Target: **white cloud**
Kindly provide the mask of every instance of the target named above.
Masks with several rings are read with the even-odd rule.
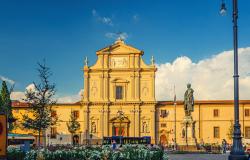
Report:
[[[59,97],[57,100],[58,103],[74,103],[80,101],[83,95],[83,89],[81,89],[77,94],[73,95],[66,96],[62,97]]]
[[[113,26],[113,23],[111,18],[109,17],[103,17],[99,15],[95,9],[93,9],[92,12],[93,18],[94,16],[97,20],[98,21],[104,24],[111,26]]]
[[[25,92],[26,91],[28,90],[31,91],[35,91],[35,85],[32,83],[30,84],[25,88],[25,91],[21,91],[13,91],[10,96],[11,98],[11,100],[17,100],[23,102],[25,98]]]
[[[77,94],[73,95],[71,95],[60,97],[56,99],[58,103],[74,103],[80,101],[83,95],[83,89],[81,89]],[[25,91],[15,91],[11,93],[11,100],[17,100],[23,102],[24,102],[25,96],[25,92],[26,90],[35,91],[35,87],[33,83],[31,84],[29,84],[25,89]]]
[[[0,80],[5,81],[10,84],[13,85],[15,84],[15,81],[1,75],[0,76]]]
[[[117,33],[109,32],[105,34],[105,37],[112,39],[116,39],[120,38],[124,40],[125,40],[129,37],[127,33],[125,32]]]
[[[112,21],[111,18],[107,17],[102,17],[101,20],[104,24],[111,25],[112,27],[113,23]]]
[[[233,99],[233,51],[226,51],[205,59],[201,60],[195,64],[190,58],[183,56],[177,58],[173,63],[157,64],[158,70],[156,74],[156,96],[157,100],[172,100],[174,95],[173,86],[175,85],[177,97],[178,100],[183,100],[184,93],[186,89],[186,84],[190,82],[192,84],[192,88],[195,90],[194,95],[196,100],[208,100],[229,99]],[[250,47],[248,48],[243,48],[239,49],[239,55],[240,93],[240,99],[250,99],[250,76],[249,72],[250,64]]]
[[[12,92],[10,96],[11,100],[17,100],[23,102],[24,102],[25,97],[25,93],[20,91],[16,91]]]
[[[27,91],[31,91],[32,92],[36,90],[34,83],[30,84],[25,88]]]
[[[184,93],[186,89],[186,84],[191,83],[194,90],[194,95],[196,100],[210,100],[229,99],[233,99],[233,51],[226,51],[205,59],[201,60],[195,63],[189,58],[185,56],[179,57],[171,63],[157,64],[158,70],[156,74],[156,100],[172,100],[174,96],[173,89],[174,84],[178,100],[183,100]],[[250,47],[239,49],[239,69],[240,79],[239,83],[240,89],[240,99],[250,99]],[[82,98],[83,90],[80,90],[78,94],[61,97],[59,97],[57,102],[62,103],[73,103],[78,101]],[[16,100],[21,100],[25,98],[24,92],[17,91],[11,93],[11,99]],[[31,84],[26,87],[26,89],[34,89],[34,85]]]

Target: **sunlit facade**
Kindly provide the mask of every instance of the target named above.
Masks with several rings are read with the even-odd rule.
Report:
[[[178,101],[175,103],[171,101],[163,101],[157,102],[155,98],[155,74],[157,74],[157,69],[154,63],[154,58],[151,59],[151,64],[145,64],[142,58],[144,52],[124,43],[124,41],[118,39],[115,43],[96,52],[97,60],[93,66],[89,66],[86,59],[83,70],[84,80],[84,93],[81,101],[73,104],[58,104],[53,106],[54,112],[59,118],[58,124],[48,129],[44,135],[47,137],[47,144],[69,144],[72,142],[72,135],[68,132],[67,123],[72,112],[81,125],[80,129],[77,133],[73,135],[74,139],[77,139],[77,143],[84,144],[91,140],[92,144],[102,143],[103,137],[121,136],[128,137],[150,137],[152,143],[159,143],[167,145],[173,143],[176,136],[177,144],[182,140],[181,125],[184,116],[183,101]],[[195,101],[194,111],[192,115],[195,122],[195,134],[197,142],[212,143],[221,143],[223,138],[230,142],[230,130],[233,120],[233,101],[229,100],[219,100],[205,101]],[[250,136],[250,100],[240,101],[240,122],[242,127],[243,141],[247,143]],[[21,114],[24,114],[28,108],[26,104],[14,101],[13,106],[14,108],[13,113],[18,119],[17,124],[21,122]],[[13,131],[16,133],[33,133],[32,131],[24,130],[20,125]],[[119,113],[124,116],[121,120]]]

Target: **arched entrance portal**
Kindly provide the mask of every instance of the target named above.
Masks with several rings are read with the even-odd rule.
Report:
[[[165,134],[162,134],[160,137],[160,144],[164,146],[167,144],[167,138]]]
[[[112,119],[111,118],[110,122],[112,125],[112,136],[121,136],[128,137],[129,135],[129,128],[130,120],[126,117],[125,116],[122,120],[120,119],[118,118],[120,117],[116,117]]]
[[[71,138],[73,138],[73,145],[78,145],[79,143],[79,136],[77,135],[75,135]]]

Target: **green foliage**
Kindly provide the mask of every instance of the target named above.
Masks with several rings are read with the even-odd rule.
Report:
[[[80,123],[78,122],[76,116],[75,118],[72,111],[71,113],[69,122],[67,122],[68,131],[72,134],[75,134],[80,128]]]
[[[11,147],[8,147],[7,154],[7,159],[10,160],[23,160],[25,156],[25,152],[24,152],[19,149]]]
[[[7,85],[5,81],[3,81],[2,84],[1,92],[0,97],[0,112],[7,113],[8,117],[8,119],[13,119],[12,109],[10,95],[10,91],[8,89]],[[11,123],[10,122],[8,131],[11,131],[14,127],[13,123]]]
[[[90,147],[79,147],[69,148],[60,148],[56,150],[43,149],[41,150],[32,150],[26,154],[25,159],[23,160],[70,160],[123,160],[168,160],[168,158],[167,154],[162,151],[159,147],[150,149],[142,145],[134,146],[129,145],[125,145],[121,148],[116,150],[112,150],[109,146],[97,147],[94,146]]]
[[[51,109],[54,104],[56,103],[53,98],[55,94],[55,86],[54,84],[50,84],[49,78],[52,74],[49,68],[45,65],[45,61],[43,64],[39,63],[38,64],[38,68],[37,70],[39,74],[40,82],[39,84],[38,84],[34,82],[33,85],[33,89],[26,90],[25,96],[26,96],[25,100],[29,105],[30,109],[29,110],[30,115],[33,115],[29,117],[27,113],[23,115],[23,124],[24,128],[31,129],[37,131],[39,135],[38,145],[40,146],[40,135],[42,131],[55,124],[54,119],[51,114],[52,109]]]
[[[0,94],[0,113],[3,112],[3,108],[2,104],[4,103],[2,103],[1,92]]]
[[[227,137],[228,135],[228,139],[232,140],[233,136],[234,129],[233,122],[234,121],[230,120],[230,126],[228,130]]]

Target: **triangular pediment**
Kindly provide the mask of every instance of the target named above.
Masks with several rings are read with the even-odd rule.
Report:
[[[123,54],[130,53],[134,54],[136,53],[143,54],[143,51],[140,50],[124,43],[123,41],[119,40],[117,41],[113,44],[97,51],[96,53],[99,54]]]

